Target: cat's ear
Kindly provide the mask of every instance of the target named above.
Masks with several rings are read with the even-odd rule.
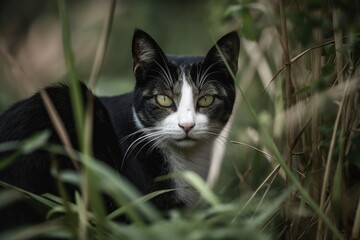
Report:
[[[151,36],[142,30],[136,29],[134,32],[132,43],[133,70],[135,74],[139,71],[142,72],[154,64],[164,64],[164,61],[166,61],[166,57],[162,50]]]
[[[225,61],[227,63],[233,73],[236,74],[238,67],[238,59],[240,47],[240,40],[238,35],[237,32],[233,31],[225,35],[217,41],[217,42],[209,51],[206,56],[204,60],[204,63],[208,65],[213,64],[217,65],[218,64],[223,67],[226,67]]]

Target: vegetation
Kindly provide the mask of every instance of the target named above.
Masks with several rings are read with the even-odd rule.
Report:
[[[63,142],[66,147],[46,145],[47,135],[46,131],[23,142],[4,143],[0,145],[0,151],[15,149],[15,156],[1,161],[0,168],[4,168],[18,154],[25,154],[40,148],[61,154],[68,154],[85,168],[80,172],[61,172],[53,171],[61,190],[63,183],[70,183],[81,187],[73,203],[66,201],[65,194],[58,196],[49,195],[37,196],[1,182],[3,189],[0,193],[0,208],[19,198],[25,197],[46,209],[49,222],[36,226],[0,233],[0,239],[24,239],[40,235],[64,238],[93,239],[308,239],[360,239],[359,146],[360,26],[359,16],[360,4],[356,1],[273,1],[259,0],[254,2],[246,0],[202,3],[210,10],[209,21],[224,31],[235,28],[242,35],[239,73],[235,79],[239,87],[239,95],[231,130],[222,137],[226,147],[225,154],[214,160],[224,159],[215,188],[210,189],[202,179],[190,172],[181,173],[178,177],[183,177],[201,194],[203,201],[192,209],[182,211],[172,210],[164,214],[153,208],[147,201],[153,197],[174,189],[168,189],[142,196],[124,179],[91,157],[90,138],[91,120],[87,117],[92,105],[85,109],[81,109],[77,99],[77,81],[79,74],[75,62],[77,55],[73,53],[70,34],[68,10],[65,0],[57,0],[62,29],[63,46],[67,72],[66,80],[70,84],[81,144],[81,152],[76,152],[67,144],[66,133],[59,122],[56,129],[64,136]],[[115,7],[114,1],[109,1],[109,8],[89,79],[89,85],[95,88],[102,66],[106,72],[108,66],[103,64],[109,40]],[[106,214],[100,195],[101,191],[109,194],[121,207],[114,212]],[[51,101],[42,93],[49,112],[56,123],[56,113],[52,113]],[[118,223],[115,219],[125,213],[131,222],[127,224]],[[108,87],[100,79],[98,89],[104,89]],[[223,19],[221,24],[217,22],[219,18]],[[16,62],[8,61],[14,66]]]

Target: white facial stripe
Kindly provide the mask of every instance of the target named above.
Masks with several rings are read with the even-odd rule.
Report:
[[[201,113],[196,112],[196,107],[194,101],[194,95],[192,87],[186,79],[186,75],[183,71],[179,80],[182,81],[181,92],[181,97],[177,106],[177,111],[170,114],[162,121],[156,125],[163,130],[168,133],[168,138],[174,140],[185,139],[183,138],[187,137],[198,140],[202,138],[202,136],[208,129],[209,120],[207,116]],[[178,145],[183,147],[190,146],[195,142],[177,142]]]
[[[183,73],[182,76],[182,83],[181,97],[178,108],[178,120],[180,125],[185,124],[195,124],[195,111],[193,94],[191,86],[189,84],[186,79],[185,73]]]

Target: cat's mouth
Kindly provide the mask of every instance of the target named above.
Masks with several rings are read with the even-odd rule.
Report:
[[[197,140],[197,139],[189,137],[190,136],[186,136],[186,137],[179,139],[176,140],[176,142],[196,142]]]
[[[177,140],[178,141],[196,141],[196,139],[194,138],[192,138],[188,136],[185,137]]]

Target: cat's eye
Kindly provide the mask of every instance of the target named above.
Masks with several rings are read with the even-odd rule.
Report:
[[[169,97],[168,96],[159,94],[160,95],[156,95],[156,100],[159,105],[163,107],[171,107],[173,104],[173,100]]]
[[[215,100],[214,96],[210,95],[206,95],[202,97],[198,100],[198,106],[203,107],[207,107],[211,105],[214,101]]]

